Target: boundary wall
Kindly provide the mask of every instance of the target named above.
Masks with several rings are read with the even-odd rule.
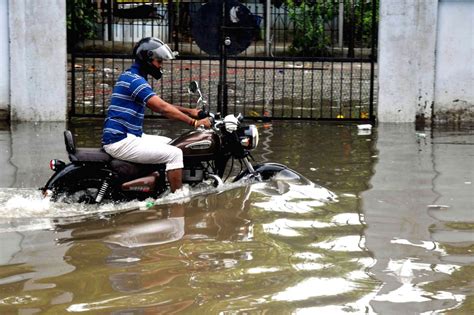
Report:
[[[421,1],[403,0],[380,0],[380,7],[378,68],[379,72],[379,90],[377,118],[381,122],[409,122],[431,120],[442,122],[474,121],[474,27],[474,0],[425,0]]]
[[[380,0],[379,23],[378,79],[379,83],[377,118],[379,122],[413,122],[417,119],[446,122],[457,121],[474,121],[474,31],[474,0]],[[0,0],[0,68],[2,72],[0,79],[0,118],[23,121],[66,121],[67,103],[66,5],[65,0]]]
[[[65,121],[67,108],[67,63],[66,40],[66,0],[43,0],[39,1],[25,0],[0,0],[0,32],[1,56],[6,52],[7,62],[3,56],[0,61],[2,71],[2,78],[0,82],[0,108],[6,117],[14,121]]]

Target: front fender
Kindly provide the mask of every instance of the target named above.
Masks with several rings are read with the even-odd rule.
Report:
[[[286,166],[282,164],[276,163],[261,163],[263,164],[258,164],[254,166],[254,170],[261,176],[262,180],[267,180],[273,177],[274,176],[278,173],[284,170],[288,170],[290,169]],[[245,170],[235,177],[234,182],[235,182],[250,174],[248,170]]]

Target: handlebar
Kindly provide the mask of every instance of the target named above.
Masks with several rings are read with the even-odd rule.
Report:
[[[198,119],[203,119],[209,117],[210,114],[208,110],[203,106],[199,112],[198,115]]]
[[[239,114],[233,117],[229,115],[222,119],[219,112],[215,114],[208,111],[207,103],[204,99],[202,94],[199,88],[197,81],[192,81],[188,90],[189,93],[199,93],[199,98],[197,101],[197,107],[201,107],[201,108],[198,114],[198,119],[209,118],[210,122],[211,128],[218,130],[223,128],[230,132],[238,128],[238,126],[242,123],[244,119],[243,115],[239,113]],[[230,126],[234,126],[235,124],[235,129]]]
[[[201,110],[199,114],[199,119],[209,118],[211,129],[218,130],[225,130],[229,132],[236,130],[243,120],[243,117],[240,113],[236,116],[232,116],[235,118],[226,118],[232,115],[225,116],[225,118],[221,118],[219,113],[215,114],[204,110]],[[207,116],[200,116],[205,114]]]

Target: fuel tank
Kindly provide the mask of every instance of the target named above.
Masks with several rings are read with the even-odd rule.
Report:
[[[184,159],[205,160],[213,158],[217,154],[219,150],[221,145],[219,136],[212,130],[194,130],[183,134],[169,143],[179,148],[183,151],[183,155]]]

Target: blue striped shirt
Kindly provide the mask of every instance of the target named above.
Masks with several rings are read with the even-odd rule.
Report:
[[[140,73],[140,66],[135,62],[130,68],[120,75],[113,89],[107,114],[104,125],[102,140],[103,145],[114,143],[126,138],[128,132],[139,137],[143,134],[143,128],[144,112],[146,107],[146,103],[150,97],[156,95],[147,81]]]

